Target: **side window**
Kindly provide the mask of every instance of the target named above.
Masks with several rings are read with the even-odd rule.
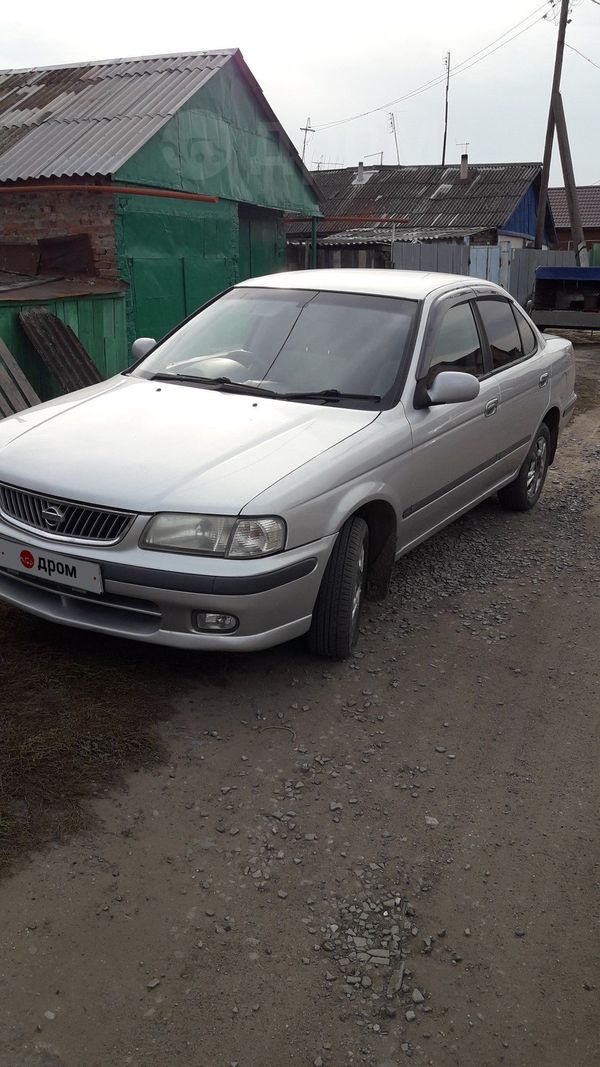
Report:
[[[534,354],[538,346],[538,341],[533,329],[518,307],[512,304],[512,309],[516,319],[522,344],[523,353],[526,357]]]
[[[489,342],[494,370],[498,370],[523,357],[523,352],[520,335],[509,302],[498,299],[480,299],[477,304]]]
[[[430,372],[436,373],[442,370],[453,370],[466,371],[478,377],[482,377],[485,372],[483,356],[479,336],[471,307],[468,302],[450,308],[444,316],[435,342],[430,364]]]

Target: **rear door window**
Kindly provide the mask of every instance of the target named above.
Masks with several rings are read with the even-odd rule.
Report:
[[[466,371],[480,378],[485,372],[483,355],[478,331],[470,304],[466,302],[450,308],[444,316],[435,342],[429,368],[430,372],[434,374],[444,370]]]
[[[523,353],[526,357],[532,355],[536,352],[538,345],[538,341],[533,329],[518,307],[512,304],[512,309],[516,319],[522,344]]]
[[[493,370],[499,370],[522,358],[524,354],[519,331],[510,305],[507,301],[499,299],[479,299],[477,305],[489,343],[492,360]]]

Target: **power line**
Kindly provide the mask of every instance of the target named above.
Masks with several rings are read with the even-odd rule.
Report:
[[[549,7],[550,0],[545,2],[488,44],[472,54],[455,66],[450,76],[455,77],[484,59],[528,30],[546,17],[541,15],[517,33],[505,40],[507,36],[520,27],[530,19]],[[438,76],[392,101],[369,110],[315,127],[317,132],[335,127],[378,112],[418,95],[446,81],[447,76],[445,72],[443,76]]]
[[[582,58],[592,65],[598,69],[600,69],[600,64],[597,63],[584,54],[578,49],[570,44],[566,43],[566,47],[578,54]]]

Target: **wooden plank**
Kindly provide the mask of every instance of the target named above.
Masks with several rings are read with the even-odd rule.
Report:
[[[14,413],[8,402],[0,389],[0,417],[2,418],[7,417]]]
[[[98,369],[103,379],[107,377],[106,355],[104,343],[104,314],[103,301],[96,299],[93,302],[93,322],[94,326],[93,335],[93,344],[89,351],[90,357]]]
[[[73,331],[79,338],[79,308],[77,300],[64,301],[61,317],[67,326],[68,325]]]
[[[17,385],[26,402],[25,406],[32,406],[40,403],[40,399],[31,385],[17,362],[9,350],[6,344],[0,338],[0,366],[3,363],[12,378]]]
[[[110,377],[118,373],[121,369],[118,358],[118,345],[115,337],[105,337],[104,342],[106,377]]]
[[[0,389],[10,405],[12,412],[20,411],[29,406],[4,367],[0,365]]]

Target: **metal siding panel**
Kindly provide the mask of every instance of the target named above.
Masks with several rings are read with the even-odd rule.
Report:
[[[531,249],[515,249],[513,253],[509,273],[508,287],[509,291],[519,303],[524,304],[532,293],[535,275],[535,271],[538,266],[576,266],[575,253],[571,251],[562,251]]]
[[[275,210],[297,211],[310,214],[316,209],[316,198],[304,179],[295,162],[282,147],[277,133],[261,112],[236,67],[231,63],[186,103],[170,121],[114,174],[115,180],[147,184],[165,185],[193,192],[204,192],[229,200]]]

